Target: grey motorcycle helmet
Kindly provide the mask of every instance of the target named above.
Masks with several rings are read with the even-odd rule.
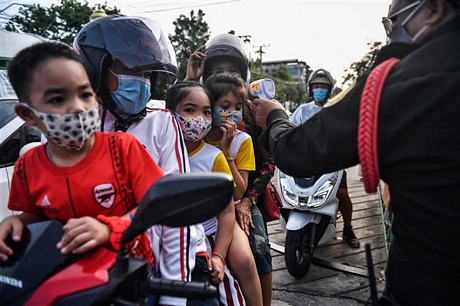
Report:
[[[104,106],[116,112],[116,104],[113,100],[106,85],[108,66],[112,61],[119,61],[134,72],[139,71],[151,71],[150,77],[151,81],[151,99],[163,99],[168,86],[176,83],[178,75],[178,67],[175,53],[171,43],[158,24],[153,20],[143,17],[130,17],[122,15],[109,15],[94,20],[85,25],[76,36],[73,45],[74,49],[82,58],[92,86],[98,96],[102,97]]]
[[[220,60],[225,59],[235,64],[239,69],[242,78],[248,85],[250,80],[250,56],[246,49],[245,43],[237,36],[229,33],[223,33],[225,34],[220,34],[212,38],[206,42],[203,52],[207,57],[206,58],[202,82],[204,83],[211,74],[212,70],[213,64]]]
[[[332,92],[332,90],[335,84],[335,80],[333,79],[331,74],[326,70],[322,68],[321,68],[312,72],[309,77],[307,83],[307,89],[310,97],[313,98],[313,94],[312,85],[315,84],[324,84],[328,86],[328,93],[326,99],[327,100],[330,96]]]

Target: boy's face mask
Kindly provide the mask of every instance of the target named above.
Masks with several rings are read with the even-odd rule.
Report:
[[[97,103],[92,109],[76,114],[49,114],[38,111],[26,104],[22,104],[28,108],[42,121],[46,128],[47,129],[41,132],[46,136],[46,138],[60,147],[69,150],[75,150],[77,151],[81,149],[86,141],[93,135],[95,131],[99,130],[100,124],[100,119],[98,113],[98,107]]]
[[[210,119],[205,118],[201,116],[191,117],[185,117],[175,112],[174,112],[185,140],[193,142],[197,142],[203,139],[207,134],[210,131],[212,122]]]
[[[225,110],[221,108],[215,108],[213,111],[213,119],[214,125],[215,125],[220,127],[225,119],[229,119],[238,124],[241,122],[242,118],[242,110],[236,111],[229,110]]]
[[[118,77],[118,90],[111,92],[111,97],[115,102],[117,106],[116,111],[122,115],[134,115],[138,114],[144,110],[149,100],[151,95],[150,86],[149,80],[144,78],[135,76],[118,74],[113,73]]]

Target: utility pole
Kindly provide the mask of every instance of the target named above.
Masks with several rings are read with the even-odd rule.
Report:
[[[262,62],[263,54],[266,53],[263,49],[264,48],[270,47],[270,44],[266,45],[267,44],[262,44],[264,45],[258,46],[253,45],[254,48],[258,48],[258,50],[254,52],[257,53],[258,53],[260,57],[260,72],[262,75],[263,71],[262,66]]]

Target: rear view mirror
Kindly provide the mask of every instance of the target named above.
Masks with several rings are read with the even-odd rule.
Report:
[[[172,174],[164,177],[155,182],[148,190],[145,194],[129,227],[124,234],[122,238],[122,244],[128,242],[155,224],[160,224],[172,227],[177,227],[198,224],[215,216],[219,213],[228,205],[232,198],[233,190],[233,181],[230,175],[222,173],[188,173],[184,174]]]

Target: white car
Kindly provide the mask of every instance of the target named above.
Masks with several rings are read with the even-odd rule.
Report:
[[[17,116],[14,111],[14,105],[19,102],[11,87],[7,78],[6,70],[0,70],[0,158],[0,221],[14,212],[8,210],[7,206],[14,163],[18,159],[20,150],[27,144],[32,143],[40,143],[41,137],[41,133],[37,130],[24,125],[24,121]]]
[[[0,221],[7,216],[13,213],[7,209],[7,204],[9,195],[14,163],[18,159],[20,150],[27,144],[35,142],[35,145],[40,143],[40,132],[24,125],[24,121],[17,116],[14,111],[14,105],[19,102],[7,77],[7,68],[12,58],[21,50],[36,43],[47,41],[44,38],[34,34],[10,32],[0,28],[0,132]]]

